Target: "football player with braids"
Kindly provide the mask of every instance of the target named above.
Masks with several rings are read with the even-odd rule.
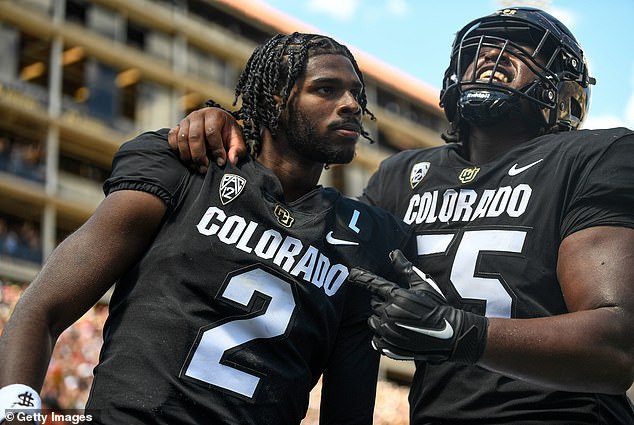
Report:
[[[235,89],[234,107],[241,99],[241,105],[238,111],[234,112],[226,109],[212,100],[206,102],[207,106],[221,108],[233,118],[240,121],[240,126],[223,114],[217,117],[223,121],[218,125],[223,128],[221,133],[208,134],[206,138],[215,140],[215,149],[213,155],[217,157],[219,166],[224,165],[225,151],[221,140],[240,140],[233,148],[232,157],[236,158],[248,153],[253,156],[259,155],[262,136],[262,127],[265,126],[274,136],[277,129],[281,112],[286,107],[293,84],[304,67],[308,53],[308,45],[306,41],[300,40],[296,49],[290,51],[284,67],[274,66],[278,49],[273,42],[258,47],[247,62],[246,71],[241,74]],[[204,149],[196,150],[197,144],[187,144],[188,139],[182,139],[180,155],[184,162],[193,168],[205,172],[209,163],[205,155]],[[358,94],[358,100],[363,110],[363,114],[368,116],[371,120],[375,120],[373,113],[367,109],[367,100],[365,89]],[[339,46],[351,62],[357,74],[362,74],[354,57],[345,45]],[[285,130],[293,132],[308,124],[295,122],[299,126],[291,125]],[[361,126],[360,135],[373,143],[368,133]],[[188,131],[189,140],[193,140],[195,130]],[[170,138],[176,140],[174,127],[170,132]],[[284,39],[283,35],[279,34],[272,39]],[[183,131],[187,121],[186,117],[182,122]],[[248,147],[243,144],[242,140],[247,140]],[[214,147],[210,143],[210,150]],[[289,43],[288,39],[283,43]]]
[[[241,107],[235,116],[241,122],[245,139],[251,142],[250,153],[255,156],[259,155],[262,136],[261,127],[264,123],[274,136],[278,127],[281,112],[285,109],[293,86],[305,65],[308,53],[309,41],[299,38],[298,49],[289,51],[285,70],[278,66],[274,66],[278,49],[275,42],[258,47],[249,60],[246,67],[247,72],[242,73],[236,86],[233,106],[237,104],[239,97],[242,97]],[[374,120],[374,116],[367,108],[367,101],[365,91],[360,91],[357,99],[365,114]],[[362,75],[353,56],[345,46],[341,45],[340,50],[347,56],[358,75]],[[272,40],[281,39],[286,44],[294,41],[282,35],[278,35]],[[290,124],[286,130],[291,132],[298,131],[301,127]],[[361,128],[361,136],[369,138],[368,133]],[[280,82],[284,82],[280,89]],[[212,100],[207,104],[213,104]]]
[[[382,210],[348,198],[317,184],[325,164],[346,163],[353,158],[356,141],[364,133],[361,121],[367,110],[363,76],[348,48],[320,34],[277,35],[256,50],[243,72],[236,94],[244,104],[235,114],[244,124],[245,137],[255,139],[253,154],[236,163],[210,167],[206,175],[191,172],[167,145],[167,129],[145,133],[124,144],[114,157],[112,174],[103,186],[106,197],[89,220],[59,245],[19,301],[0,340],[0,422],[14,409],[37,409],[40,389],[57,336],[101,298],[116,281],[104,333],[104,342],[87,406],[88,423],[118,425],[177,424],[299,424],[306,415],[311,388],[323,377],[320,424],[372,424],[379,355],[371,346],[372,333],[366,322],[372,314],[369,293],[346,282],[351,267],[358,266],[395,278],[389,259],[392,249],[405,249],[415,256],[415,242],[406,224]]]
[[[552,15],[532,7],[508,8],[470,22],[457,33],[439,100],[451,124],[444,146],[400,152],[385,160],[370,180],[361,198],[367,203],[383,207],[411,225],[417,236],[418,255],[412,259],[395,250],[391,256],[399,285],[360,268],[352,270],[350,280],[374,294],[374,314],[368,322],[375,334],[372,344],[385,356],[417,362],[409,398],[412,424],[634,424],[634,414],[626,393],[634,378],[634,154],[634,133],[629,129],[581,130],[595,80],[590,76],[585,55],[570,31]],[[208,109],[190,115],[174,138],[187,139],[187,131],[221,127],[222,111]],[[234,160],[240,141],[231,139],[229,159]]]

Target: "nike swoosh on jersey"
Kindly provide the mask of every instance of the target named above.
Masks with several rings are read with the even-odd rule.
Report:
[[[516,162],[508,171],[508,175],[510,176],[514,176],[519,174],[523,172],[542,161],[543,161],[543,158],[532,163],[522,167],[518,167],[518,165]]]
[[[445,318],[444,328],[439,330],[435,329],[423,328],[407,325],[396,322],[396,325],[409,330],[426,335],[439,339],[448,339],[452,338],[454,333],[453,328],[449,322]]]
[[[336,238],[333,235],[333,231],[329,231],[326,236],[326,240],[329,244],[334,245],[349,245],[351,246],[358,245],[358,242],[345,240]]]

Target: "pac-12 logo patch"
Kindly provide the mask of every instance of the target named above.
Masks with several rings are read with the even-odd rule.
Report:
[[[225,205],[237,198],[239,196],[246,184],[246,179],[238,175],[232,174],[225,174],[222,178],[219,189],[219,193],[220,199],[223,205]]]
[[[413,190],[426,175],[430,167],[430,162],[419,162],[413,166],[411,171],[410,178],[410,185]]]
[[[294,219],[291,214],[287,209],[283,207],[279,204],[275,205],[274,213],[278,222],[285,227],[291,227],[294,221]]]

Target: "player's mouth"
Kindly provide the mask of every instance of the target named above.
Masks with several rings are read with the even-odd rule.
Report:
[[[350,122],[350,123],[339,124],[334,127],[334,131],[341,136],[347,138],[352,139],[356,139],[360,136],[361,132],[361,126],[357,123]]]
[[[492,82],[508,84],[511,80],[507,75],[497,69],[494,73],[494,69],[486,69],[481,72],[477,77],[477,81]]]

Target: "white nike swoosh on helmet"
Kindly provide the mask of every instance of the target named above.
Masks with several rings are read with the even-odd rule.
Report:
[[[454,332],[452,326],[445,318],[444,323],[444,328],[439,330],[426,328],[422,328],[403,324],[396,322],[396,325],[401,327],[412,331],[430,336],[439,339],[449,339],[453,337]]]
[[[518,167],[518,165],[516,162],[508,171],[508,175],[510,176],[514,176],[519,174],[523,172],[542,161],[543,161],[543,158],[534,162],[522,167]]]
[[[326,236],[326,240],[329,244],[336,245],[358,245],[358,242],[339,239],[334,237],[333,235],[333,231],[329,231]]]

